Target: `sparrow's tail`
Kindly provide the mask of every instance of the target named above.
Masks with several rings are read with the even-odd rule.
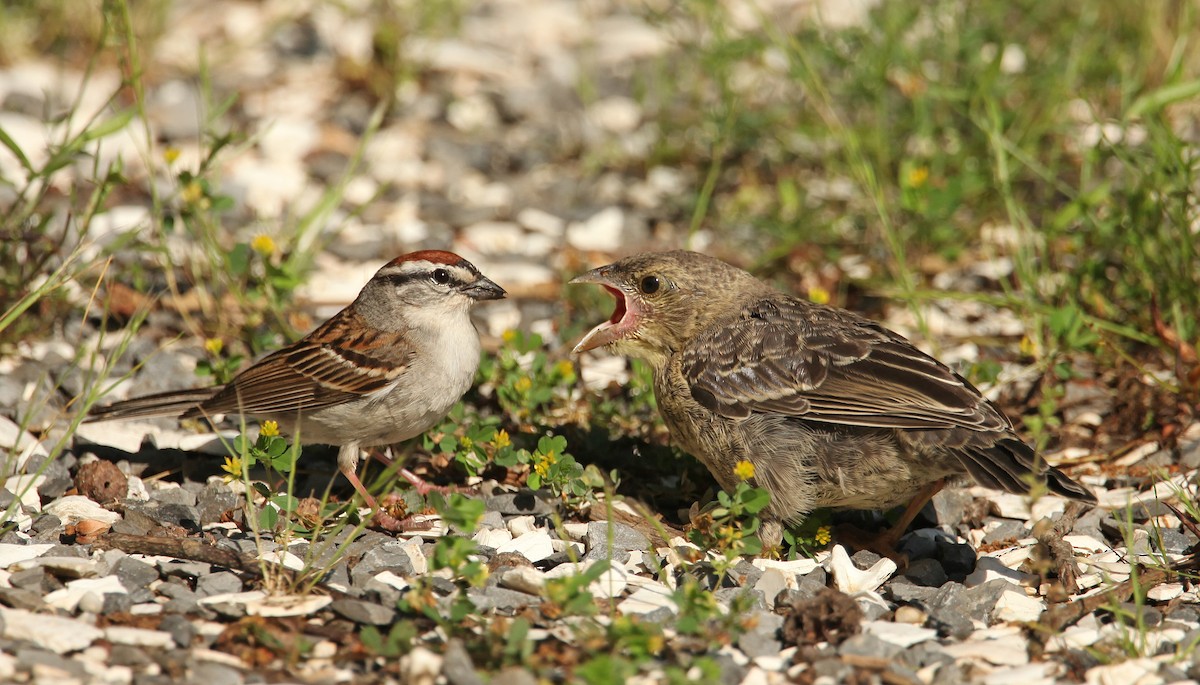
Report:
[[[117,402],[106,406],[92,407],[85,422],[138,418],[179,417],[189,410],[198,408],[201,403],[211,398],[217,388],[210,387],[178,391],[171,391],[143,396]]]
[[[1050,491],[1065,497],[1091,503],[1097,502],[1094,494],[1059,470],[1039,460],[1033,449],[1017,438],[1004,436],[987,445],[968,445],[957,453],[970,475],[981,485],[1020,494],[1028,493],[1030,489],[1029,474],[1035,473],[1038,479],[1044,481]]]

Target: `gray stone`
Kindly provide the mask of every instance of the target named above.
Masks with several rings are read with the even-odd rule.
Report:
[[[1158,533],[1161,537],[1159,547],[1162,552],[1177,554],[1182,554],[1186,553],[1197,544],[1198,540],[1190,531],[1185,531],[1178,529],[1159,529]]]
[[[199,531],[201,518],[197,507],[190,505],[151,500],[144,502],[136,502],[128,504],[126,510],[126,516],[135,515],[140,515],[159,525],[170,525],[179,526],[194,531]]]
[[[63,496],[74,484],[67,465],[60,459],[54,459],[42,472],[46,479],[36,488],[43,501],[53,500]]]
[[[897,660],[912,669],[918,670],[930,665],[951,663],[955,661],[953,657],[943,651],[941,645],[931,641],[926,641],[911,646],[905,649],[898,655]],[[911,682],[919,682],[918,679]]]
[[[863,619],[868,621],[877,620],[881,620],[888,616],[891,612],[887,605],[874,601],[858,601],[858,605],[862,611]]]
[[[403,541],[391,540],[367,550],[358,561],[350,570],[350,575],[354,585],[361,586],[382,571],[390,571],[399,576],[412,576],[415,572],[412,560],[402,548],[408,543]]]
[[[714,657],[720,670],[720,678],[722,685],[739,685],[745,678],[748,670],[746,666],[740,665],[734,661],[732,654],[722,653]]]
[[[484,681],[475,669],[471,659],[461,640],[455,638],[448,641],[443,656],[442,674],[450,685],[484,685]]]
[[[724,587],[714,591],[714,597],[719,601],[727,604],[744,595],[748,595],[752,598],[754,607],[765,610],[767,607],[766,599],[761,591],[750,588],[736,587]]]
[[[157,628],[170,634],[176,645],[182,648],[186,648],[190,646],[196,634],[196,629],[192,622],[183,616],[176,614],[165,614]]]
[[[142,648],[123,644],[113,644],[110,648],[107,662],[111,665],[132,667],[135,671],[143,670],[155,662]]]
[[[638,550],[646,550],[649,546],[649,541],[644,535],[626,524],[610,521],[593,521],[588,524],[586,543],[588,550],[599,547],[607,548],[611,542],[612,549],[629,551]]]
[[[1084,512],[1076,521],[1071,532],[1074,535],[1078,535],[1089,536],[1101,541],[1105,541],[1106,537],[1100,526],[1100,521],[1109,516],[1109,512],[1100,508],[1091,508]]]
[[[508,515],[547,515],[553,512],[553,507],[543,499],[528,491],[513,493],[504,493],[488,496],[484,498],[486,509]]]
[[[908,535],[901,541],[898,551],[906,555],[910,561],[927,558],[935,557],[937,553],[937,545],[936,538],[924,535]]]
[[[12,587],[30,591],[40,594],[45,594],[64,587],[63,583],[48,573],[40,566],[36,566],[13,573],[8,580]]]
[[[126,593],[105,593],[103,596],[103,601],[100,613],[105,614],[122,613],[126,613],[130,611],[134,603],[130,594]]]
[[[967,490],[955,487],[942,489],[931,500],[936,514],[938,523],[956,530],[967,517],[967,512],[974,504],[974,498]]]
[[[38,541],[46,541],[57,542],[63,527],[62,521],[56,516],[52,514],[42,514],[35,519],[31,526],[30,534]]]
[[[467,592],[468,598],[472,601],[479,611],[500,610],[515,610],[530,606],[541,601],[539,597],[525,593],[498,587],[492,588],[470,588]]]
[[[241,498],[233,492],[223,483],[209,482],[196,498],[196,504],[202,524],[220,522],[228,511],[237,511],[241,503]]]
[[[782,643],[777,637],[784,620],[782,616],[761,612],[757,612],[754,617],[758,622],[751,630],[743,634],[738,640],[738,647],[748,656],[752,658],[759,656],[777,655],[782,648]]]
[[[991,520],[998,520],[999,524],[985,535],[983,539],[983,544],[991,544],[1003,541],[1019,539],[1027,536],[1028,530],[1024,522],[1008,519],[988,519]]]
[[[394,621],[396,613],[394,609],[381,605],[354,599],[339,599],[332,602],[330,606],[333,611],[342,617],[360,624],[380,626],[390,624]]]
[[[0,603],[18,609],[22,609],[30,611],[39,611],[46,607],[42,599],[43,592],[38,591],[33,591],[15,587],[0,587]]]
[[[502,514],[498,511],[486,510],[483,516],[479,519],[478,527],[497,530],[506,528],[505,522]]]
[[[930,587],[941,587],[948,579],[947,575],[940,562],[931,558],[913,560],[905,570],[903,575],[918,585]]]
[[[143,514],[131,514],[127,511],[124,518],[115,522],[111,528],[112,532],[126,535],[141,536],[146,536],[156,525],[154,521]]]
[[[521,667],[511,666],[502,670],[491,678],[490,685],[537,685],[538,681],[529,671]]]
[[[1159,609],[1145,605],[1139,606],[1133,602],[1123,602],[1119,605],[1122,613],[1126,616],[1128,621],[1137,622],[1151,628],[1157,626],[1163,622],[1163,614]]]
[[[159,561],[162,575],[166,577],[177,577],[191,579],[195,579],[209,574],[213,571],[210,564],[200,562],[176,560]]]
[[[738,585],[746,587],[753,587],[763,575],[763,571],[747,560],[742,558],[730,571],[730,576]]]
[[[933,587],[918,585],[905,576],[894,579],[884,586],[885,596],[898,603],[916,605],[920,607],[926,607],[938,593],[938,589]]]
[[[1013,589],[1013,584],[1005,580],[995,579],[972,588],[968,588],[963,591],[963,602],[959,607],[970,618],[990,624],[995,606],[1002,594]]]
[[[818,679],[823,678],[827,678],[836,683],[850,682],[850,678],[853,674],[853,667],[837,658],[822,658],[812,662],[811,666],[814,674]]]
[[[171,504],[194,508],[197,503],[197,496],[186,488],[180,487],[178,488],[169,488],[157,489],[150,492],[151,500],[163,504]],[[197,521],[199,517],[197,513]]]
[[[852,562],[857,569],[864,570],[869,569],[882,558],[880,555],[869,550],[860,550],[850,557]]]
[[[973,633],[975,629],[970,617],[964,609],[967,600],[965,596],[966,590],[961,584],[951,582],[943,585],[929,602],[923,608],[929,615],[929,626],[938,630],[939,634],[959,639],[964,639]],[[1007,583],[1006,581],[994,581],[996,582]],[[991,604],[994,608],[995,599]]]
[[[158,569],[139,560],[126,556],[117,560],[111,571],[128,591],[143,590],[151,583],[159,579],[160,575]]]
[[[208,597],[221,594],[242,592],[243,583],[240,577],[230,571],[221,571],[198,577],[196,583],[196,593],[201,597]]]
[[[965,673],[966,664],[961,664],[954,662],[941,665],[936,672],[930,685],[960,685],[971,681],[966,671]]]
[[[202,683],[206,685],[242,685],[245,681],[241,672],[234,668],[218,663],[210,661],[196,661],[190,662],[188,683]]]
[[[81,662],[65,657],[53,652],[34,647],[26,647],[16,650],[16,656],[20,669],[29,670],[35,667],[60,672],[64,675],[84,683],[87,674]]]

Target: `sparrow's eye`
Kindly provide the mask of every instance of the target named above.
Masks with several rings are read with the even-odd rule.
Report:
[[[661,285],[660,279],[657,277],[652,275],[643,277],[639,286],[641,291],[645,294],[652,294],[658,291]]]
[[[433,281],[438,284],[447,284],[451,278],[450,274],[446,269],[438,268],[433,271],[432,276]]]

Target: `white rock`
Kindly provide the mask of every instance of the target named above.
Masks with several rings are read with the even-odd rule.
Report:
[[[569,244],[577,249],[588,251],[614,252],[622,246],[625,236],[625,214],[619,207],[607,207],[583,222],[573,223],[567,227],[566,238]]]
[[[513,535],[508,530],[502,529],[496,529],[480,528],[471,539],[479,545],[495,548],[498,548],[513,541]]]
[[[596,101],[587,108],[587,117],[598,127],[610,133],[619,134],[632,132],[640,124],[642,116],[641,107],[633,100],[624,96],[612,96]]]
[[[624,592],[628,585],[629,572],[621,567],[614,566],[605,571],[594,582],[589,585],[589,591],[597,599],[603,598],[612,599],[618,597]]]
[[[22,545],[11,543],[0,543],[0,568],[7,569],[14,564],[30,560],[35,559],[50,550],[54,546],[49,544],[38,544]]]
[[[373,577],[373,580],[377,581],[383,584],[398,590],[403,591],[409,588],[410,584],[407,580],[391,571],[382,571]]]
[[[876,620],[874,621],[864,621],[861,627],[864,631],[875,635],[884,641],[904,648],[933,639],[937,638],[937,630],[924,628],[909,624],[886,621]]]
[[[509,222],[493,221],[484,221],[462,228],[461,236],[462,240],[477,250],[485,254],[494,255],[512,253],[526,253],[524,247],[526,234],[517,224]]]
[[[12,469],[11,473],[18,473],[23,471],[29,457],[36,455],[42,457],[49,456],[46,448],[33,436],[7,417],[0,416],[0,452],[8,453],[9,457],[5,460],[5,464]],[[15,452],[16,458],[11,457]]]
[[[948,645],[943,647],[943,651],[956,659],[979,659],[998,666],[1019,666],[1028,663],[1027,642],[1020,634],[1012,634],[994,639],[970,640],[965,642]]]
[[[420,540],[415,538],[410,540],[402,546],[400,551],[404,553],[409,558],[413,571],[413,575],[425,575],[429,570],[429,563],[421,548],[422,544]]]
[[[777,568],[767,568],[756,582],[753,589],[762,592],[768,606],[772,606],[777,595],[785,589],[795,589],[797,585],[794,574],[787,574]]]
[[[74,495],[59,498],[46,506],[43,511],[55,515],[65,524],[70,525],[75,524],[82,520],[96,520],[111,525],[121,519],[121,515],[108,510],[84,496]]]
[[[121,626],[110,626],[104,629],[105,638],[110,642],[134,646],[157,648],[174,648],[174,641],[171,634],[163,631]]]
[[[75,578],[95,577],[98,573],[99,565],[98,561],[88,558],[60,556],[43,556],[37,558],[14,563],[10,568],[13,572],[41,567],[50,570],[54,575],[67,576]]]
[[[1085,683],[1089,685],[1152,685],[1165,682],[1162,678],[1157,676],[1159,665],[1156,661],[1150,658],[1137,658],[1114,664],[1093,667],[1085,673]]]
[[[511,533],[513,538],[519,537],[525,534],[539,530],[534,517],[528,515],[526,516],[517,516],[513,517],[507,521],[506,526]]]
[[[771,569],[777,569],[785,574],[802,575],[807,575],[821,565],[817,560],[807,558],[788,561],[762,558],[756,558],[751,561],[752,565],[764,571]]]
[[[267,562],[280,565],[288,569],[295,571],[302,571],[305,567],[304,561],[299,557],[293,553],[283,550],[273,550],[262,554],[261,559]]]
[[[1151,588],[1147,593],[1148,598],[1155,601],[1170,601],[1182,595],[1184,591],[1182,584],[1178,583],[1165,583]]]
[[[423,647],[418,646],[401,658],[398,665],[401,676],[401,681],[413,685],[433,685],[442,670],[443,657]]]
[[[994,618],[1001,621],[1027,622],[1036,621],[1046,608],[1041,600],[1029,596],[1021,591],[1011,590],[1003,593],[996,602],[993,614]]]
[[[103,637],[103,631],[82,621],[35,613],[23,610],[0,607],[0,628],[4,637],[11,640],[26,640],[39,646],[59,654],[63,654],[84,649],[94,641]]]
[[[563,523],[563,528],[571,539],[576,540],[584,540],[586,536],[589,527],[589,523],[571,522]]]
[[[149,501],[149,493],[144,482],[140,477],[134,476],[129,476],[127,483],[127,491],[126,498],[137,501]]]
[[[151,424],[140,421],[116,421],[97,423],[82,423],[76,428],[75,439],[78,443],[101,445],[108,447],[114,447],[123,451],[134,453],[138,452],[147,436],[152,435],[157,432],[157,428]],[[151,442],[158,445],[152,437]]]
[[[1052,662],[1043,662],[1008,668],[1000,668],[984,676],[982,681],[983,685],[1053,685],[1061,681],[1056,677],[1062,669],[1059,664]]]
[[[248,601],[245,606],[247,614],[252,616],[273,617],[306,616],[314,613],[329,605],[332,601],[332,597],[325,595],[272,595]]]
[[[565,221],[559,217],[539,209],[533,208],[527,208],[520,211],[516,216],[516,220],[521,226],[553,238],[560,238],[565,230]]]
[[[671,590],[665,586],[660,584],[641,586],[627,598],[618,604],[617,610],[623,614],[633,614],[638,615],[651,613],[666,606],[673,613],[677,612],[678,608],[673,599]]]
[[[624,358],[608,354],[601,356],[593,356],[591,352],[584,356],[585,363],[581,364],[581,376],[587,389],[596,391],[606,389],[610,384],[625,385],[629,380],[628,364]]]
[[[41,509],[41,504],[37,489],[45,482],[46,477],[40,474],[27,474],[8,477],[4,483],[4,488],[18,496],[21,505],[34,511]]]
[[[198,600],[199,604],[203,605],[226,604],[246,604],[252,601],[259,601],[267,597],[267,593],[259,590],[233,593],[222,593],[202,598]]]
[[[860,570],[855,566],[842,545],[835,545],[828,560],[829,570],[833,577],[837,588],[843,592],[851,595],[861,592],[873,592],[881,586],[897,569],[895,562],[887,558],[882,558],[869,569],[865,570]]]
[[[321,135],[316,123],[308,117],[286,116],[271,120],[258,135],[258,145],[267,159],[278,162],[295,164],[309,153],[320,140]]]
[[[515,538],[509,542],[497,548],[497,553],[520,553],[532,562],[540,561],[552,555],[553,549],[551,538],[545,530],[535,530]]]
[[[17,660],[15,656],[6,653],[0,652],[0,682],[15,682],[15,677],[17,665]]]
[[[98,599],[102,607],[104,594],[127,594],[127,591],[116,576],[104,576],[97,578],[83,578],[67,582],[63,588],[54,591],[44,596],[44,601],[49,605],[72,613],[90,594]]]
[[[521,566],[505,570],[498,580],[500,586],[534,595],[540,595],[545,585],[547,575],[535,568],[526,566]]]
[[[966,576],[963,584],[968,588],[975,587],[991,580],[1002,579],[1017,585],[1027,585],[1037,582],[1037,576],[1012,569],[1006,566],[996,557],[985,556],[978,559],[975,570]]]

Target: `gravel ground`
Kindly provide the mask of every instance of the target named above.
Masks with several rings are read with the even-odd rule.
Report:
[[[60,458],[42,463],[75,418],[66,401],[90,382],[72,361],[78,348],[113,353],[113,335],[101,338],[99,321],[76,319],[0,360],[0,448],[8,468],[0,495],[10,526],[0,538],[0,681],[129,683],[300,681],[304,682],[531,683],[536,679],[517,664],[485,676],[473,664],[474,644],[431,623],[398,660],[364,653],[358,636],[364,626],[393,626],[399,600],[419,579],[431,577],[436,611],[447,612],[454,585],[430,568],[434,539],[450,533],[473,538],[490,572],[486,584],[467,592],[481,617],[536,617],[528,634],[541,660],[590,648],[544,608],[546,581],[611,561],[589,590],[610,615],[666,625],[664,654],[703,652],[676,622],[681,610],[673,592],[694,552],[683,538],[656,540],[629,525],[574,516],[555,526],[556,502],[506,483],[473,483],[487,510],[478,530],[456,531],[433,519],[428,530],[391,536],[371,530],[341,531],[344,552],[311,593],[270,593],[284,569],[302,569],[308,542],[282,547],[268,535],[256,537],[242,519],[242,492],[216,475],[222,449],[216,437],[171,422],[87,424],[72,433]],[[747,559],[707,584],[720,606],[746,606],[740,636],[710,653],[725,683],[1166,683],[1200,677],[1200,607],[1193,584],[1155,568],[1189,561],[1198,537],[1165,502],[1194,482],[1200,462],[1200,425],[1193,425],[1166,449],[1153,437],[1103,450],[1073,446],[1048,456],[1098,492],[1101,508],[1078,511],[1053,495],[1036,501],[971,486],[942,491],[904,541],[909,566],[835,546],[810,560]],[[380,263],[405,250],[447,247],[467,257],[514,296],[480,308],[478,325],[493,347],[508,328],[536,330],[555,346],[566,344],[557,327],[562,276],[634,248],[681,245],[684,227],[660,218],[677,214],[674,197],[702,182],[687,172],[644,164],[658,134],[630,94],[632,66],[671,54],[673,26],[651,24],[623,4],[515,1],[478,5],[451,38],[410,38],[405,50],[424,78],[404,88],[322,231],[337,232],[297,299],[317,321],[346,304]],[[217,2],[177,3],[149,65],[148,122],[160,144],[177,150],[179,167],[196,166],[203,154],[202,89],[193,78],[199,45],[214,46],[213,92],[239,94],[238,105],[220,117],[252,137],[222,161],[221,191],[235,199],[228,228],[245,236],[274,232],[311,206],[350,163],[371,115],[371,102],[346,86],[345,64],[369,55],[371,25],[353,11],[309,4]],[[57,131],[42,115],[77,98],[82,112],[100,110],[120,79],[104,64],[80,87],[80,73],[32,59],[0,71],[0,125],[30,151]],[[202,342],[187,339],[160,352],[167,314],[155,315],[114,371],[117,376],[144,362],[109,398],[188,385]],[[932,305],[923,313],[948,362],[970,361],[984,355],[968,338],[1021,335],[1020,320],[979,303],[957,301]],[[1120,408],[1092,374],[1068,383],[1065,433],[1090,440]],[[93,222],[90,239],[102,247],[144,224],[150,210],[142,193],[129,192]],[[104,159],[123,158],[132,189],[162,180],[137,135],[119,135],[93,150]],[[807,4],[791,20],[854,24],[859,5]],[[588,388],[625,378],[623,361],[589,356],[580,363]],[[1006,267],[995,262],[940,277],[939,287],[964,289]],[[119,251],[110,270],[157,267],[156,256]],[[909,334],[918,328],[910,309],[885,310],[887,325]],[[591,75],[595,96],[582,103],[576,86],[581,72]],[[1018,367],[1004,368],[1008,388],[1029,386]],[[650,666],[629,682],[659,682],[666,670]],[[84,172],[69,166],[55,180],[68,190]],[[290,655],[276,647],[300,636],[308,646]],[[0,170],[12,179],[14,159],[0,148]],[[634,160],[597,172],[594,159]],[[1128,587],[1137,566],[1142,591],[1135,602]],[[1170,476],[1159,483],[1147,476],[1156,468]],[[701,231],[695,246],[716,240]],[[0,186],[0,207],[13,200]]]

